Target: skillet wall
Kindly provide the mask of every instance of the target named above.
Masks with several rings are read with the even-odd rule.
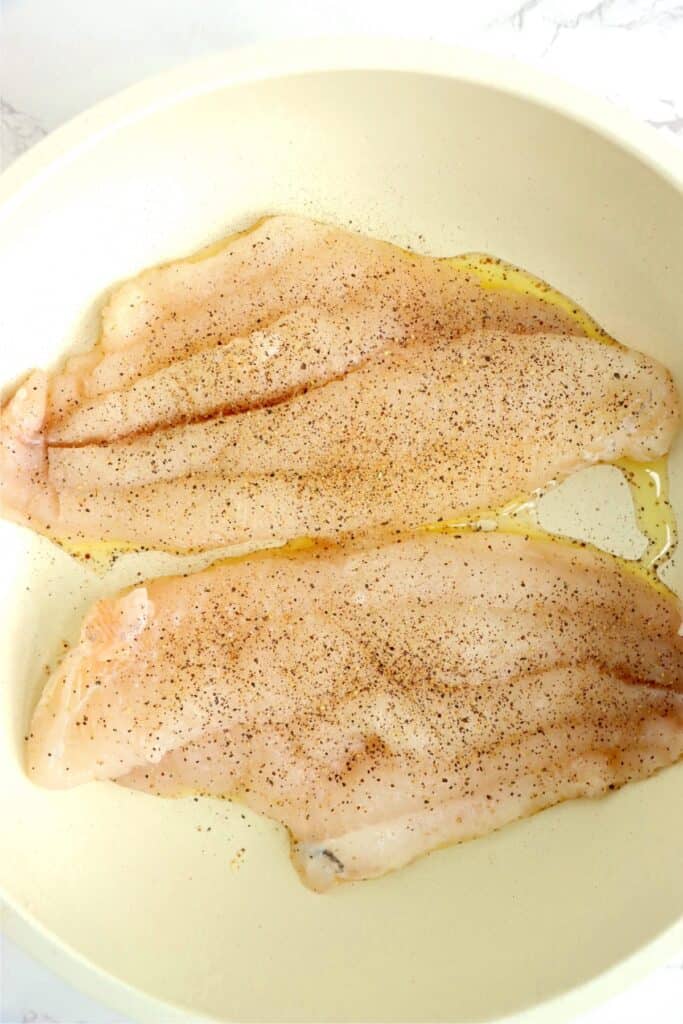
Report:
[[[95,579],[45,542],[2,522],[0,556],[5,567],[0,586],[0,820],[4,822],[0,877],[10,899],[92,962],[153,995],[226,1020],[485,1020],[529,1006],[590,978],[641,946],[683,916],[683,766],[596,804],[571,804],[469,845],[437,853],[394,877],[320,897],[303,890],[288,863],[285,838],[276,828],[230,805],[193,800],[164,802],[106,784],[51,795],[30,785],[21,772],[21,736],[46,672],[92,599],[135,579],[135,574],[168,571],[169,558],[126,559],[107,580]],[[48,365],[73,343],[91,341],[106,288],[150,264],[182,255],[268,212],[295,211],[344,224],[439,255],[485,249],[528,268],[573,296],[619,339],[663,359],[683,383],[683,251],[683,201],[674,187],[626,151],[563,116],[488,87],[416,74],[360,71],[313,74],[223,89],[174,104],[81,148],[0,210],[0,378],[7,382],[30,365]],[[672,461],[675,504],[683,508],[680,444]]]

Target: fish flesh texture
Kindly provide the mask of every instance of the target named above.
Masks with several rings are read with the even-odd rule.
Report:
[[[43,428],[47,443],[76,444],[110,440],[220,412],[262,405],[339,376],[387,344],[434,332],[455,335],[487,327],[523,333],[576,331],[573,318],[536,298],[484,289],[473,276],[446,261],[414,255],[394,246],[303,218],[269,217],[204,259],[182,261],[146,272],[116,290],[103,310],[101,338],[91,351],[69,358],[62,370],[48,379]]]
[[[125,441],[69,447],[44,445],[33,436],[17,442],[10,407],[5,416],[1,486],[5,513],[61,539],[124,542],[177,551],[204,550],[232,544],[272,545],[303,535],[328,538],[390,524],[401,530],[502,505],[592,463],[629,457],[646,462],[667,452],[678,423],[678,401],[668,372],[647,357],[585,338],[550,335],[530,336],[480,332],[387,350],[343,378],[271,406],[143,434]]]
[[[27,743],[28,774],[38,785],[60,788],[103,778],[161,795],[200,793],[234,798],[285,825],[291,834],[293,860],[305,884],[321,892],[338,882],[380,876],[441,845],[474,838],[567,799],[600,795],[653,773],[683,757],[683,642],[679,601],[613,557],[578,544],[513,534],[466,531],[456,534],[425,531],[396,539],[358,540],[338,546],[321,543],[223,562],[194,575],[154,580],[96,604],[84,621],[80,638],[48,682],[33,716]]]
[[[669,372],[649,357],[585,335],[571,316],[536,297],[487,289],[456,262],[414,255],[391,245],[297,217],[273,217],[240,236],[213,255],[152,270],[117,289],[104,311],[102,337],[92,351],[71,358],[57,374],[35,371],[13,394],[0,414],[0,508],[4,515],[60,540],[123,543],[183,552],[241,544],[268,545],[303,535],[330,538],[390,523],[402,529],[504,504],[590,463],[628,456],[646,461],[666,453],[678,421],[678,401]]]

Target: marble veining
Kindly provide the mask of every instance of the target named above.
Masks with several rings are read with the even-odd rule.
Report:
[[[3,169],[26,150],[45,136],[46,132],[31,115],[17,110],[8,102],[0,96],[0,168]]]

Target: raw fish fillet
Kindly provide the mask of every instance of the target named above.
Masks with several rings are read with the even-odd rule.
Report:
[[[101,339],[91,351],[69,358],[61,371],[48,378],[43,428],[48,443],[77,444],[105,441],[219,412],[264,404],[340,375],[386,344],[430,333],[455,335],[487,327],[524,333],[576,331],[575,320],[536,298],[487,290],[471,275],[445,261],[414,255],[389,244],[296,216],[267,217],[210,257],[182,261],[148,271],[116,289],[103,311]]]
[[[683,755],[683,644],[679,601],[606,554],[570,543],[497,533],[424,533],[398,540],[293,549],[222,563],[195,575],[154,580],[94,606],[84,623],[79,641],[49,681],[33,716],[27,747],[29,777],[45,787],[66,787],[101,778],[165,795],[195,792],[234,797],[285,825],[291,833],[294,862],[306,885],[321,891],[337,882],[370,878],[400,867],[437,846],[476,837],[569,798],[602,794],[673,763]]]
[[[271,406],[156,431],[123,441],[77,446],[45,446],[38,435],[31,436],[14,419],[20,391],[5,412],[0,487],[5,513],[60,539],[124,542],[179,551],[209,549],[232,544],[272,545],[303,535],[328,538],[390,524],[401,530],[502,505],[588,464],[627,457],[647,461],[667,452],[678,423],[678,401],[668,372],[643,355],[581,337],[480,332],[459,337],[390,348],[342,378]]]
[[[0,507],[4,515],[60,540],[107,541],[181,551],[280,543],[302,534],[329,538],[390,523],[402,529],[506,503],[592,462],[629,456],[646,461],[666,453],[678,421],[678,400],[668,371],[647,356],[585,336],[573,318],[538,298],[488,289],[451,261],[413,255],[388,244],[293,216],[269,218],[212,256],[149,271],[118,289],[103,313],[103,336],[91,352],[75,356],[55,375],[36,370],[11,397],[0,415]]]

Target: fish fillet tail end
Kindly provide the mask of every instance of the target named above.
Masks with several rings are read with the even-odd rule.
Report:
[[[0,511],[4,517],[35,527],[39,526],[36,521],[52,522],[58,514],[57,496],[48,483],[48,453],[45,432],[48,404],[49,377],[44,371],[34,371],[17,389],[0,413]]]

